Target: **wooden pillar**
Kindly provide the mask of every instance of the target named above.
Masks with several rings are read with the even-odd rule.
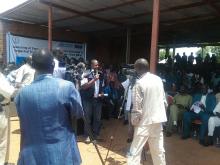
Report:
[[[172,61],[172,69],[174,66],[175,60],[176,48],[174,46],[173,48]]]
[[[204,46],[202,46],[202,53],[201,56],[203,60],[204,57]]]
[[[169,52],[170,48],[168,47],[166,47],[165,51],[166,49],[166,57],[170,56]]]
[[[176,50],[174,46],[173,49],[173,60],[175,58]]]
[[[51,50],[52,50],[52,8],[53,7],[49,6],[48,11],[48,49]]]
[[[130,46],[131,36],[131,32],[130,28],[127,28],[127,36],[126,40],[127,38],[126,42],[127,40],[126,45],[126,64],[129,64],[130,62]]]
[[[158,59],[157,56],[158,58],[157,52],[158,54],[158,45],[157,47],[158,43],[158,39],[159,27],[159,22],[160,6],[160,0],[153,0],[153,11],[152,26],[151,43],[150,61],[150,72],[155,73],[156,73],[156,67]]]

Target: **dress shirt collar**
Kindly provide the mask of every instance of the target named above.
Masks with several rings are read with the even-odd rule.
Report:
[[[138,79],[140,79],[146,75],[150,73],[148,72],[145,73],[140,76],[138,76]]]
[[[37,81],[43,80],[43,79],[52,77],[52,74],[41,74],[37,76],[34,81],[36,82]]]

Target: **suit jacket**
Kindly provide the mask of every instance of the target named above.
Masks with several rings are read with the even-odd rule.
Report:
[[[80,90],[80,95],[81,93],[82,100],[90,100],[94,98],[95,88],[95,84],[93,85],[89,88],[85,90],[83,89]],[[99,94],[101,94],[104,90],[104,85],[103,87],[104,81],[104,77],[102,73],[101,72],[97,72],[99,73]],[[92,80],[93,78],[94,80],[94,72],[89,72],[91,73],[84,78],[85,79],[87,80],[84,82],[88,82]],[[101,100],[100,97],[99,99]],[[84,81],[83,79],[82,81]]]
[[[148,72],[138,80],[137,81],[133,89],[133,104],[132,117],[133,125],[144,126],[152,124],[160,123],[168,121],[167,120],[166,113],[165,109],[166,99],[162,81],[159,77],[155,75]]]
[[[79,165],[81,162],[80,154],[77,145],[75,137],[71,124],[71,116],[80,117],[84,114],[81,105],[81,100],[78,92],[72,83],[61,79],[55,78],[48,74],[38,76],[32,84],[21,89],[21,90],[16,97],[15,101],[18,114],[20,119],[21,137],[21,149],[18,162],[18,165]]]
[[[206,101],[206,105],[205,112],[211,115],[213,115],[213,111],[216,105],[216,98],[214,94],[207,94]],[[193,103],[197,102],[195,101],[200,101],[202,97],[202,94],[200,93],[198,93],[194,95],[193,98]]]

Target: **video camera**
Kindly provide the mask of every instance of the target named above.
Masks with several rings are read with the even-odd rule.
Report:
[[[126,75],[127,78],[129,78],[131,87],[133,87],[136,82],[136,81],[138,78],[138,76],[134,68],[134,64],[127,64],[121,67],[123,68],[120,70],[122,70],[122,74]]]
[[[85,64],[81,62],[80,61],[77,65],[73,64],[74,65],[70,65],[66,67],[65,79],[70,81],[76,83],[76,81],[81,81],[83,78],[83,76],[82,76],[85,70]]]

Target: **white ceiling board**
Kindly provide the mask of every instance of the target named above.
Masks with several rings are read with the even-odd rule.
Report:
[[[89,0],[92,1],[95,3],[98,3],[106,7],[112,6],[124,3],[133,1],[135,0]]]
[[[104,11],[92,14],[92,15],[96,15],[95,16],[107,19],[109,19],[117,17],[125,17],[130,16],[124,12],[122,12],[119,10],[107,10],[105,11]]]
[[[69,20],[57,22],[55,23],[54,24],[58,26],[63,26],[61,27],[65,26],[78,25],[85,25],[86,24],[96,22],[94,21],[96,20],[85,17],[81,17],[83,16],[75,18]]]
[[[84,12],[88,12],[89,10],[93,10],[104,7],[102,3],[97,3],[97,0],[91,1],[93,0],[61,0],[63,1],[57,0],[52,0],[52,2],[64,7],[71,8],[78,11]]]
[[[129,24],[141,24],[150,23],[152,19],[150,16],[144,16],[140,17],[127,20],[124,20],[124,23]]]
[[[178,13],[184,16],[190,16],[188,17],[199,15],[210,14],[212,13],[211,9],[206,6],[202,6],[200,7],[195,7],[186,9],[178,10]]]
[[[161,5],[159,6],[170,7],[168,8],[173,7],[179,6],[186,5],[198,2],[200,2],[203,0],[161,0],[160,3],[161,1]]]
[[[105,23],[109,20],[115,21],[127,25],[146,23],[151,23],[152,18],[152,14],[153,0],[146,0],[144,1],[131,4],[107,10],[94,13],[90,14],[93,16],[100,18],[100,19],[91,18],[83,16],[57,8],[53,6],[53,20],[62,20],[60,21],[55,21],[53,25],[60,27],[72,27],[76,30],[77,27],[81,31],[90,31],[97,30],[110,29],[116,27],[110,23]],[[37,0],[25,6],[11,10],[0,15],[2,17],[10,19],[26,21],[35,23],[39,24],[43,23],[46,24],[48,20],[48,6],[39,2],[39,0]],[[80,12],[87,12],[104,8],[128,2],[135,1],[133,0],[42,0],[44,1],[51,2],[59,6],[63,6],[70,9],[76,10]],[[160,14],[160,21],[179,20],[195,16],[202,15],[207,15],[209,14],[215,16],[218,14],[211,6],[207,5],[202,6],[194,7],[186,9],[172,11],[162,12]],[[201,0],[161,0],[160,9],[162,10],[170,8],[194,3],[203,1]],[[214,4],[219,8],[220,3]],[[142,14],[144,13],[150,13],[148,14]]]
[[[72,25],[73,29],[77,30],[76,29],[82,32],[87,32],[96,31],[105,30],[109,29],[116,28],[116,26],[109,24],[107,24],[99,22],[93,22],[95,23],[90,23],[85,25],[79,26],[73,26]]]
[[[124,6],[119,8],[119,10],[129,14],[129,15],[133,15],[141,13],[148,12],[152,11],[152,4],[150,3],[145,2],[141,2],[139,3],[138,3],[131,5]]]
[[[180,19],[184,17],[183,15],[177,12],[168,12],[164,13],[161,13],[160,16],[160,21],[165,21],[177,19]]]

